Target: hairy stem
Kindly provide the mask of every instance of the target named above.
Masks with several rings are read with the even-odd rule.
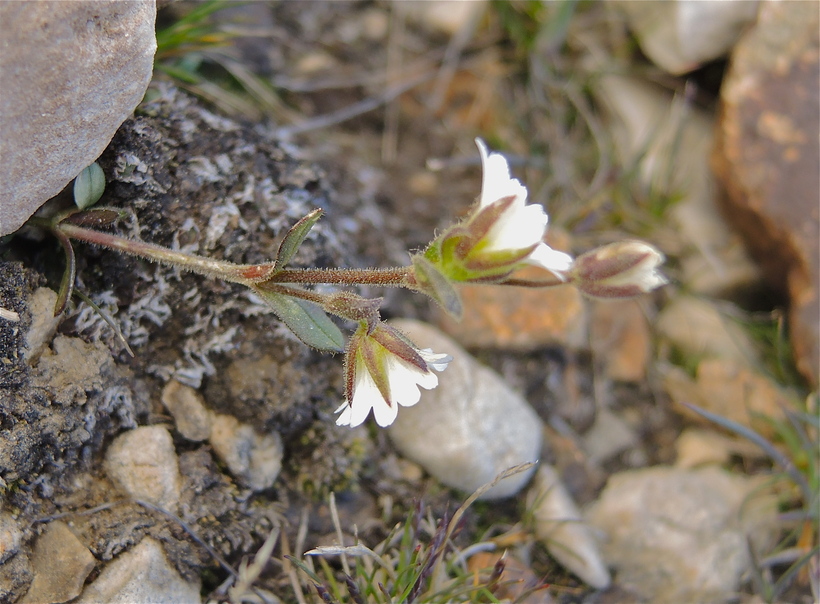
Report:
[[[374,269],[283,269],[277,272],[270,278],[270,282],[281,283],[324,284],[352,285],[357,284],[403,287],[413,288],[416,284],[412,267],[398,267],[396,268]]]
[[[393,286],[414,289],[416,284],[412,267],[405,267],[382,269],[284,269],[276,271],[272,264],[241,265],[177,251],[162,246],[82,227],[66,222],[61,222],[55,225],[48,225],[56,234],[93,244],[197,273],[249,286],[270,283],[361,285]]]

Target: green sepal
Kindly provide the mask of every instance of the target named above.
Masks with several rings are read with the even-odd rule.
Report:
[[[463,312],[461,300],[457,291],[448,278],[432,263],[422,255],[414,255],[412,259],[412,264],[415,270],[415,278],[420,291],[430,297],[443,307],[445,311],[456,319],[460,319]]]
[[[463,265],[468,271],[477,273],[480,277],[489,276],[501,272],[508,272],[515,268],[515,266],[527,258],[536,249],[537,244],[516,250],[480,251],[469,256],[464,260]]]
[[[251,288],[268,304],[283,323],[304,343],[319,350],[335,352],[343,352],[345,347],[345,340],[343,334],[322,309],[314,303],[279,293],[267,291],[257,288]]]
[[[73,192],[75,204],[79,209],[83,210],[95,204],[101,197],[105,189],[106,182],[104,173],[101,167],[95,162],[83,169],[74,181]]]
[[[275,263],[276,269],[281,269],[291,260],[310,231],[323,214],[323,210],[319,209],[315,209],[297,222],[288,232],[283,239],[279,247]]]

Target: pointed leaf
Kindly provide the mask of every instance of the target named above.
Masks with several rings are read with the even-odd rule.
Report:
[[[315,209],[296,223],[288,232],[283,239],[279,247],[275,264],[278,270],[285,266],[291,260],[311,229],[322,216],[323,210],[319,209]]]
[[[104,173],[101,167],[95,162],[81,171],[79,175],[75,178],[73,190],[75,203],[79,209],[83,210],[89,207],[98,201],[104,192],[106,182]]]
[[[416,280],[419,285],[420,290],[438,303],[454,318],[460,319],[463,311],[460,296],[450,281],[441,273],[437,267],[423,256],[417,255],[412,258]]]
[[[345,340],[343,334],[317,304],[282,294],[254,288],[255,292],[272,308],[274,312],[301,341],[308,345],[320,350],[336,352],[344,352]]]

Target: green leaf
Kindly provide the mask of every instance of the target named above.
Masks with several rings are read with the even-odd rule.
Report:
[[[322,216],[323,210],[319,209],[315,209],[296,223],[288,232],[280,244],[275,264],[278,269],[284,267],[293,257],[311,229]]]
[[[447,277],[441,273],[437,267],[422,255],[415,255],[412,259],[416,280],[419,285],[420,290],[442,306],[446,312],[458,320],[462,315],[463,310],[459,294]]]
[[[253,288],[256,293],[264,299],[274,312],[297,337],[306,344],[319,350],[337,352],[343,352],[345,347],[345,340],[343,334],[322,309],[317,304],[289,296],[284,294]]]
[[[106,183],[104,173],[101,167],[95,162],[81,171],[79,175],[75,178],[73,190],[75,203],[79,209],[84,210],[97,202],[104,192]]]

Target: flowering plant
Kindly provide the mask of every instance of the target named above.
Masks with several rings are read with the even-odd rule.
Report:
[[[366,299],[352,292],[321,293],[307,287],[315,284],[400,286],[426,294],[455,316],[461,315],[461,302],[456,288],[459,283],[487,283],[541,287],[571,283],[589,296],[609,298],[636,296],[667,283],[658,270],[664,256],[652,246],[638,241],[621,242],[590,251],[575,259],[543,242],[549,218],[541,205],[527,203],[527,188],[512,176],[504,155],[490,151],[480,139],[476,139],[483,169],[481,191],[475,206],[463,221],[444,230],[423,251],[412,256],[410,266],[381,269],[294,269],[287,266],[323,211],[315,210],[300,220],[286,233],[272,262],[243,265],[193,255],[91,228],[116,222],[121,213],[113,208],[88,208],[99,196],[98,186],[74,209],[51,218],[35,217],[29,223],[49,229],[62,244],[68,260],[55,313],[62,311],[73,287],[75,268],[72,238],[247,286],[264,300],[284,324],[306,344],[320,350],[345,354],[345,400],[337,410],[337,425],[359,426],[372,412],[378,426],[388,426],[395,420],[399,406],[414,406],[420,399],[420,388],[431,389],[439,384],[435,371],[443,371],[451,359],[447,354],[421,349],[394,328],[382,322],[379,313],[381,299]],[[552,280],[534,282],[514,278],[515,270],[530,264],[548,270]],[[329,315],[357,323],[357,328],[346,344],[343,333]]]

